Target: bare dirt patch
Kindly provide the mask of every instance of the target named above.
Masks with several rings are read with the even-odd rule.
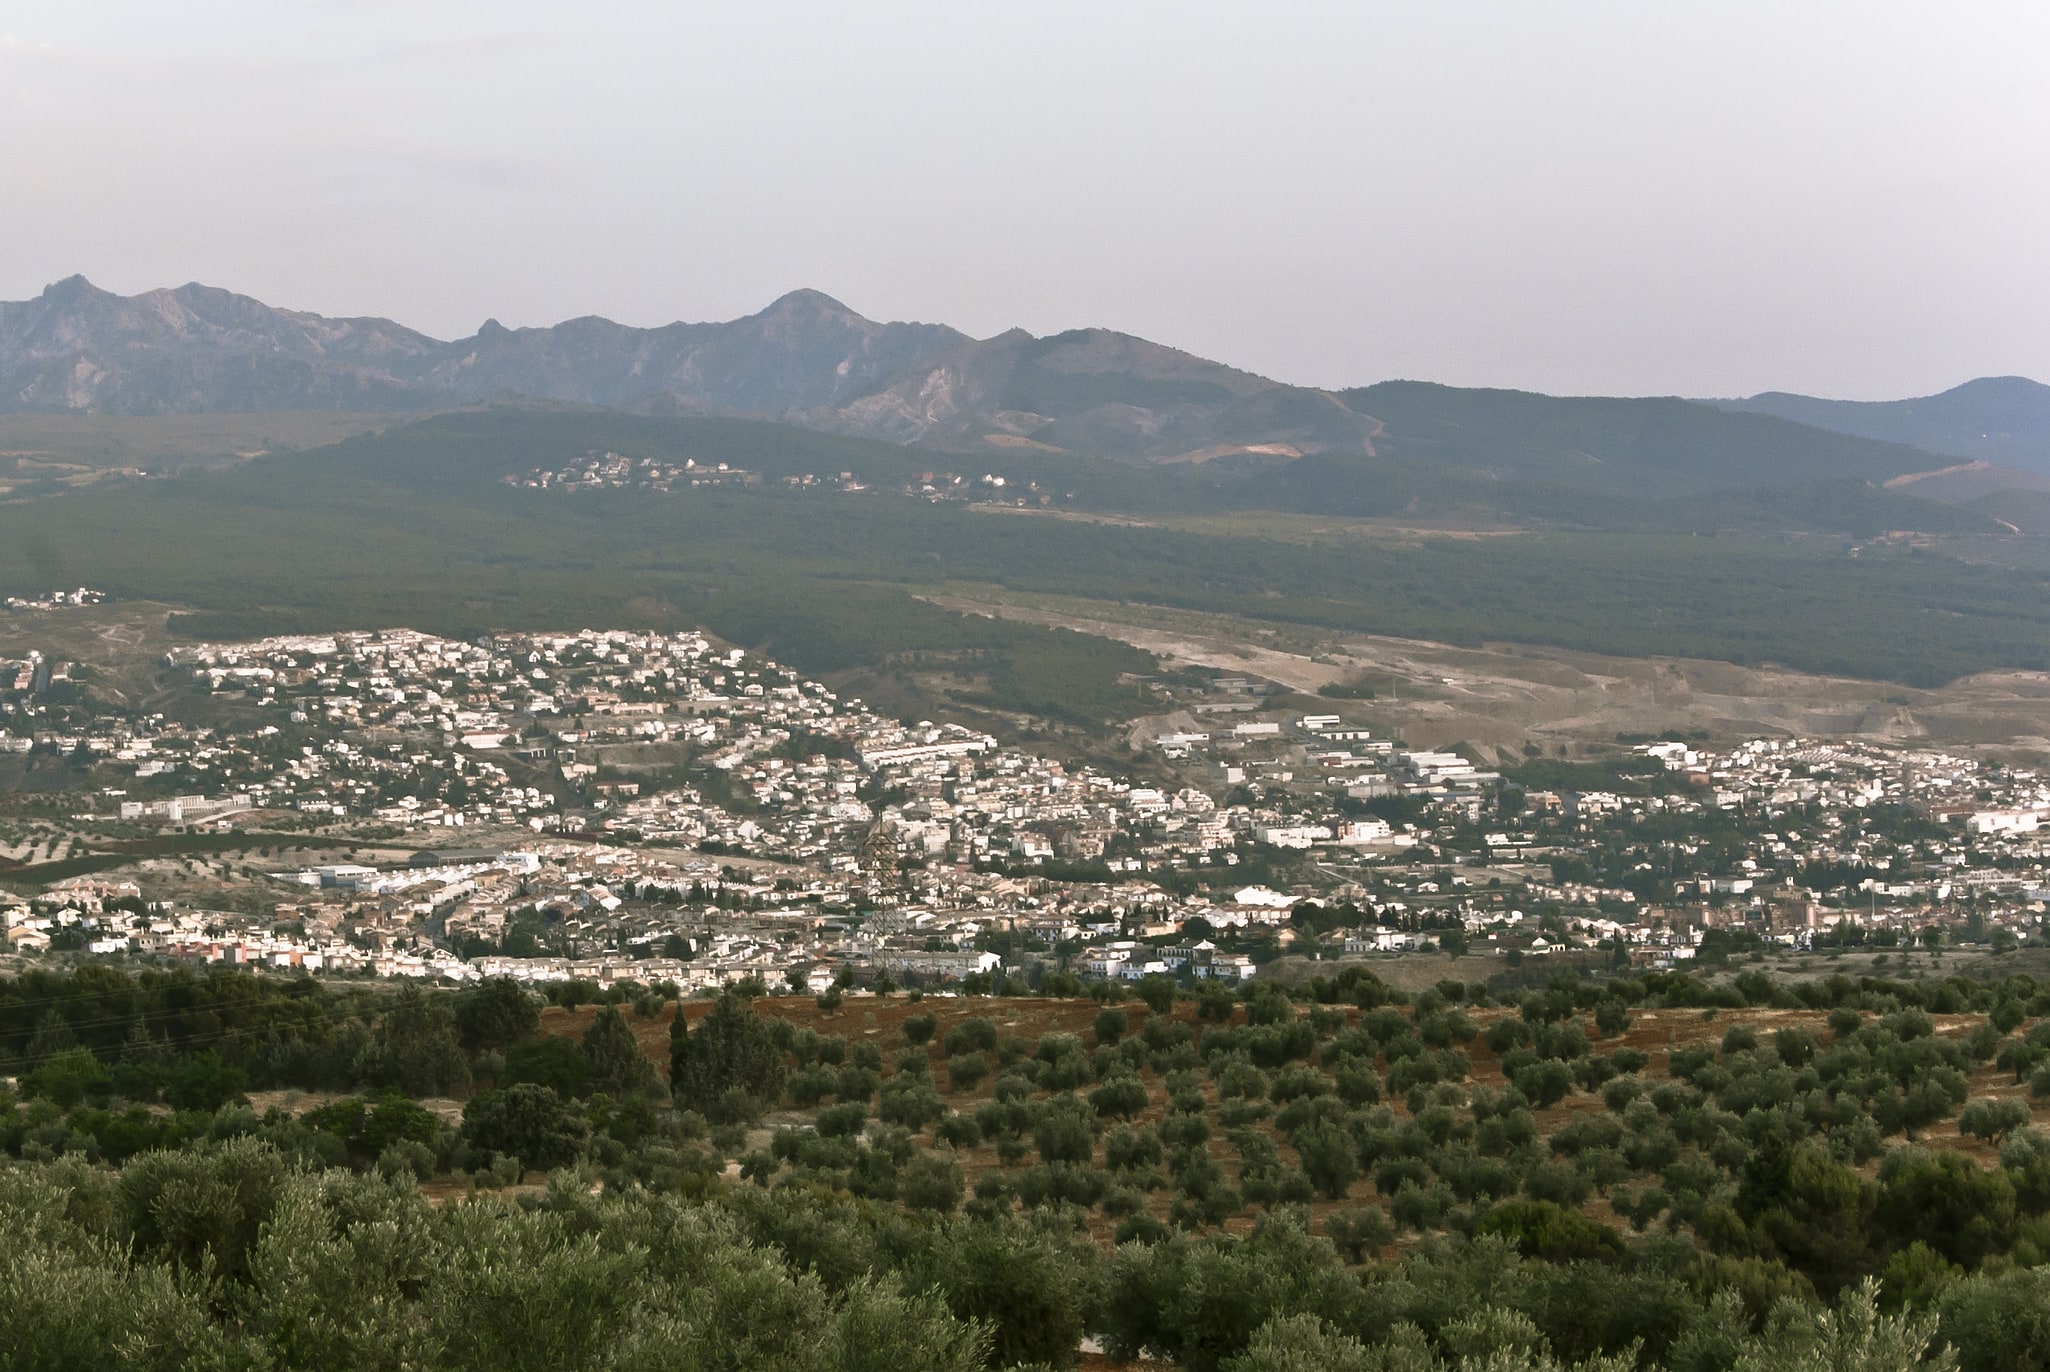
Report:
[[[1364,677],[1377,683],[1374,700],[1334,702],[1333,708],[1387,736],[1424,748],[1465,742],[1496,750],[1615,744],[1618,736],[1646,736],[1677,728],[1718,740],[1782,736],[1824,736],[1893,744],[1980,745],[2035,760],[2050,755],[2050,673],[2015,671],[1986,672],[1933,689],[1686,658],[1619,658],[1538,646],[1493,643],[1477,648],[1257,623],[1235,617],[1061,597],[1021,596],[991,588],[962,587],[927,599],[946,608],[1062,627],[1123,642],[1157,655],[1168,665],[1256,675],[1303,693]]]

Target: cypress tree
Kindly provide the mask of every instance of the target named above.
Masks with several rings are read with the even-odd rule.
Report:
[[[618,1099],[654,1093],[658,1085],[654,1068],[640,1049],[631,1029],[614,1005],[601,1008],[582,1044],[588,1084],[591,1090],[604,1092]]]

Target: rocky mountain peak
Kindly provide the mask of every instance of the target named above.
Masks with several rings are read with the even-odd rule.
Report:
[[[66,304],[96,299],[110,299],[117,298],[93,285],[83,274],[74,274],[47,285],[36,299],[53,304]]]
[[[1081,329],[1039,340],[1020,328],[981,342],[945,325],[872,320],[816,288],[790,291],[755,314],[725,322],[634,328],[592,316],[515,331],[490,318],[471,338],[443,343],[382,319],[341,319],[276,309],[252,298],[197,283],[126,298],[103,291],[79,276],[56,283],[27,305],[0,305],[0,409],[125,414],[318,409],[419,410],[511,393],[546,401],[654,411],[754,415],[902,442],[979,449],[1030,438],[1036,444],[1092,454],[1163,457],[1280,444],[1299,452],[1366,451],[1367,421],[1318,392],[1289,387],[1105,328]]]

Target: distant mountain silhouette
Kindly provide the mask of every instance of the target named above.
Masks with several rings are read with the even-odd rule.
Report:
[[[32,301],[0,304],[0,410],[18,412],[76,412],[117,415],[298,410],[403,410],[431,403],[409,380],[409,375],[445,346],[385,319],[337,319],[275,309],[247,297],[196,284],[124,297],[101,290],[77,275],[48,287]]]
[[[118,297],[75,275],[26,302],[0,303],[0,411],[125,415],[302,410],[417,411],[512,394],[656,414],[720,414],[773,418],[817,428],[955,448],[1063,448],[1115,456],[1204,458],[1256,446],[1286,456],[1329,450],[1367,452],[1373,424],[1323,392],[1287,386],[1126,335],[1091,329],[1039,340],[1015,330],[981,342],[943,325],[872,322],[818,291],[800,290],[741,320],[642,329],[588,316],[545,328],[508,329],[490,320],[471,338],[443,343],[384,319],[336,319],[274,308],[246,296],[197,285]]]
[[[442,342],[383,318],[326,318],[196,284],[123,298],[74,275],[25,302],[0,303],[0,412],[142,415],[298,411],[415,412],[518,399],[664,415],[766,418],[822,431],[962,452],[1055,452],[1257,468],[1317,456],[1334,479],[1378,481],[1376,459],[1462,469],[1462,481],[1521,483],[1634,496],[1820,480],[1879,481],[1944,465],[1929,452],[2050,473],[2050,388],[2021,378],[1987,378],[1926,399],[1863,405],[1772,393],[1738,401],[1573,399],[1395,381],[1338,393],[1289,385],[1126,334],[1087,328],[1040,338],[1018,329],[980,340],[941,324],[874,322],[817,290],[797,290],[741,320],[636,328],[589,316],[542,328],[509,329],[489,320],[470,338]]]
[[[1911,445],[1934,453],[2001,464],[2050,476],[2050,386],[2019,376],[1979,378],[1929,397],[1879,402],[1836,401],[1773,391],[1743,399],[1708,402],[1726,409],[1768,414],[1845,434]]]

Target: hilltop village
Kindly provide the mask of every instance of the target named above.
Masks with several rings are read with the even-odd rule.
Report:
[[[1157,732],[1136,754],[1152,784],[1063,761],[958,725],[890,719],[772,662],[696,633],[597,632],[503,635],[466,643],[400,629],[179,647],[162,665],[179,698],[150,712],[113,712],[94,694],[92,668],[39,655],[0,664],[0,760],[61,762],[99,783],[62,814],[17,804],[0,825],[0,910],[10,951],[24,958],[89,955],[429,978],[666,983],[690,992],[752,978],[774,988],[991,985],[1010,977],[1245,979],[1278,958],[1463,957],[1510,969],[1540,958],[1599,958],[1612,967],[1722,963],[1733,957],[2012,950],[2041,935],[2050,783],[2035,772],[1942,753],[1802,739],[1756,740],[1723,752],[1684,739],[1642,740],[1597,764],[1530,756],[1489,769],[1456,751],[1410,750],[1348,720],[1347,703],[1281,705],[1252,677],[1162,686],[1163,716],[1211,724]]]

